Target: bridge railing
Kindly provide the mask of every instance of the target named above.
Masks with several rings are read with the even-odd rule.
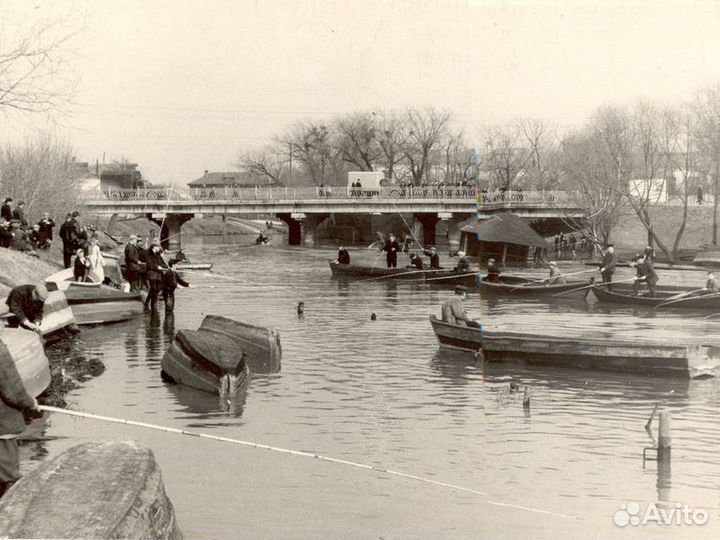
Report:
[[[124,201],[172,202],[177,201],[229,201],[233,202],[256,201],[341,200],[384,199],[437,199],[476,200],[475,186],[447,186],[407,187],[389,186],[375,189],[365,188],[322,187],[214,188],[182,188],[166,187],[142,189],[110,189],[87,192],[84,196],[85,200]]]
[[[529,207],[546,207],[550,208],[560,206],[565,207],[577,204],[573,194],[563,191],[495,191],[493,192],[482,192],[478,194],[478,207],[487,209]]]

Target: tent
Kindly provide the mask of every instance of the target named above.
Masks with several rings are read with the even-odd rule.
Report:
[[[530,248],[537,248],[550,250],[552,246],[536,232],[521,218],[514,214],[509,213],[497,214],[486,221],[465,226],[461,228],[462,236],[461,244],[469,255],[474,255],[482,259],[486,259],[490,257],[499,257],[504,264],[508,259],[518,262],[523,262],[527,260]]]

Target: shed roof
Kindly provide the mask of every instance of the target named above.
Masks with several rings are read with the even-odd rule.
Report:
[[[534,247],[551,248],[551,245],[537,233],[521,218],[514,214],[508,213],[504,213],[493,216],[488,220],[478,224],[473,224],[462,227],[461,231],[471,233],[476,233],[479,241],[494,242],[512,244],[525,245]]]

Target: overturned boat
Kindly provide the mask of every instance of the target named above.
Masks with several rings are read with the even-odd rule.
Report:
[[[480,328],[455,325],[441,321],[434,316],[430,316],[431,325],[441,348],[457,349],[481,353],[486,360],[519,361],[536,365],[591,369],[647,375],[666,375],[684,377],[715,376],[720,375],[720,345],[690,345],[592,338],[579,338],[559,336],[548,336],[526,333],[490,331]]]
[[[143,302],[140,292],[128,292],[95,282],[77,282],[73,280],[72,269],[67,269],[50,276],[45,279],[49,289],[53,286],[63,292],[78,325],[102,324],[128,320],[143,314]]]
[[[43,342],[39,335],[32,331],[22,329],[2,328],[0,332],[0,355],[8,357],[13,361],[27,392],[32,396],[36,397],[46,390],[50,383],[51,377],[48,360],[45,354]]]
[[[161,364],[164,378],[206,392],[219,395],[231,394],[247,382],[250,371],[268,373],[280,370],[281,350],[279,333],[275,329],[255,326],[224,317],[210,315],[205,317],[199,330],[182,330],[178,331],[171,346],[162,359]]]
[[[63,291],[55,290],[57,291],[49,291],[48,296],[44,303],[43,316],[39,325],[42,335],[46,342],[50,342],[61,338],[67,334],[73,334],[77,332],[78,328],[72,310],[69,305]],[[7,321],[12,316],[7,305],[4,298],[0,303],[0,326],[4,326],[3,321]]]
[[[133,441],[95,441],[73,447],[27,474],[8,491],[0,502],[0,535],[4,538],[149,538],[173,540],[182,538],[171,501],[167,496],[159,467],[151,450]]]

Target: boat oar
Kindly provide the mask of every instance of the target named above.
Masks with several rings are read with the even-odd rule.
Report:
[[[662,307],[664,306],[683,301],[689,296],[694,293],[704,290],[704,288],[684,293],[681,295],[675,295],[676,299],[674,300],[668,300],[662,303],[654,307],[656,308]],[[713,293],[706,296],[718,296],[719,293]]]
[[[601,287],[607,285],[612,285],[620,283],[625,283],[645,278],[645,276],[640,277],[636,277],[629,279],[624,280],[620,280],[609,282],[592,283],[589,285],[554,294],[553,296],[558,296],[582,290],[589,289],[595,287]]]
[[[361,280],[358,282],[365,282],[377,280],[382,279],[393,278],[401,276],[405,276],[420,273],[436,273],[434,272],[448,271],[445,269],[421,269],[411,271],[398,273],[393,273],[366,279]]]
[[[475,276],[486,273],[484,271],[482,272],[476,272],[462,273],[449,276],[443,276],[430,278],[426,278],[425,282],[426,281],[443,280],[447,280],[458,279],[467,277],[475,275]]]
[[[38,410],[64,414],[83,418],[128,425],[176,434],[208,439],[216,441],[229,443],[291,455],[316,459],[321,461],[330,462],[383,473],[438,486],[479,495],[487,499],[489,504],[496,506],[501,506],[515,508],[537,513],[567,518],[572,518],[569,515],[507,503],[496,502],[490,499],[488,494],[478,490],[379,467],[321,455],[314,453],[278,447],[247,441],[197,432],[188,431],[181,429],[125,419],[75,411],[49,406],[39,405]]]

